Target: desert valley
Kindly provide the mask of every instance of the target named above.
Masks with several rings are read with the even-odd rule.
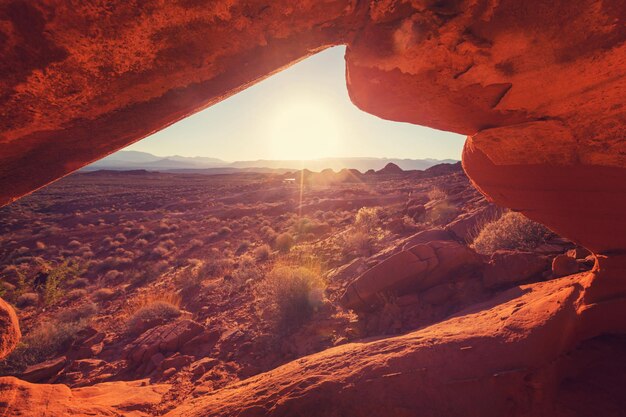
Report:
[[[438,164],[424,171],[404,171],[394,165],[363,174],[355,170],[298,171],[281,174],[245,173],[218,175],[164,173],[144,171],[97,171],[76,173],[2,210],[0,220],[2,234],[0,260],[3,298],[16,306],[23,334],[22,343],[0,365],[1,374],[14,375],[28,382],[66,384],[71,387],[87,387],[102,382],[145,380],[158,387],[158,395],[144,398],[132,407],[150,414],[161,414],[187,401],[293,361],[347,343],[360,343],[427,327],[522,284],[546,281],[592,268],[592,254],[516,213],[496,208],[474,189],[458,164]]]

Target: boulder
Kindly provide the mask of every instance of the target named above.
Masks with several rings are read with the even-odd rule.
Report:
[[[346,289],[340,300],[341,304],[346,308],[363,311],[375,309],[380,303],[380,293],[391,292],[400,295],[425,290],[450,279],[457,279],[463,276],[465,272],[476,269],[482,264],[481,257],[469,248],[454,241],[435,241],[425,244],[419,244],[395,254],[368,270],[353,281]]]
[[[562,254],[555,257],[552,262],[552,272],[555,277],[561,277],[574,274],[580,271],[579,264],[576,259],[565,254]]]
[[[192,363],[195,360],[192,356],[176,354],[168,358],[164,358],[160,363],[159,368],[163,370],[174,369],[179,370],[188,365]]]
[[[577,259],[583,260],[592,255],[592,253],[587,249],[583,247],[579,246],[578,246],[573,249],[568,250],[566,254],[570,257]]]
[[[529,252],[507,251],[497,251],[491,257],[483,272],[483,283],[485,287],[491,289],[508,287],[528,281],[535,277],[540,278],[542,273],[550,267],[549,257],[540,254]]]
[[[12,351],[19,341],[21,337],[21,333],[19,327],[18,319],[13,308],[1,299],[0,300],[0,359],[8,355]]]
[[[348,263],[340,266],[329,271],[326,275],[326,279],[330,282],[336,282],[340,283],[348,280],[363,273],[367,269],[366,259],[362,257],[357,258]]]
[[[171,387],[167,384],[148,384],[148,380],[106,382],[86,387],[71,389],[67,386],[62,384],[34,384],[12,377],[0,377],[0,415],[15,417],[19,416],[26,417],[44,416],[57,417],[119,416],[130,417],[145,417],[154,416],[154,408],[158,406],[164,395]]]
[[[213,329],[214,330],[204,330],[183,345],[179,351],[184,355],[199,356],[207,355],[213,348],[220,339],[222,335],[221,331]]]
[[[129,368],[136,369],[140,372],[158,366],[158,364],[154,362],[160,358],[157,354],[166,355],[176,352],[196,336],[204,330],[203,326],[191,320],[183,320],[159,326],[148,330],[124,348],[123,356],[127,361]]]
[[[25,371],[20,376],[21,379],[30,382],[41,382],[49,380],[60,372],[65,366],[67,362],[67,358],[63,356],[58,358],[57,358],[27,367]]]

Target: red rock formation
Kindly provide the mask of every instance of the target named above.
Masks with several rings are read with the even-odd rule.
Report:
[[[482,261],[476,253],[467,247],[453,241],[431,241],[425,244],[418,244],[397,253],[363,273],[348,286],[340,301],[347,308],[357,310],[366,311],[374,307],[379,301],[379,294],[392,291],[401,295],[407,292],[423,291],[444,283],[453,275],[458,278],[482,266]]]
[[[175,410],[172,415],[259,415],[311,415],[312,404],[324,415],[416,415],[480,415],[576,415],[576,407],[555,410],[561,378],[561,353],[604,331],[625,331],[626,257],[626,147],[624,135],[626,76],[626,3],[617,1],[480,0],[355,2],[348,0],[251,2],[182,0],[175,2],[146,2],[139,6],[118,0],[101,4],[63,4],[47,0],[13,1],[0,4],[0,204],[5,204],[26,193],[218,101],[329,45],[347,43],[347,80],[351,98],[358,107],[384,118],[469,134],[462,165],[477,187],[499,205],[516,209],[593,251],[598,257],[595,273],[528,288],[481,310],[402,337],[357,345],[346,345],[256,377]],[[42,397],[55,399],[44,406],[62,413],[89,397],[56,387],[35,388],[13,379],[3,380],[2,403],[14,414],[43,407]],[[19,335],[12,310],[0,303],[0,356],[14,345]]]
[[[1,377],[0,382],[0,412],[4,416],[34,416],[38,415],[83,417],[92,416],[112,416],[145,417],[153,415],[154,407],[158,405],[163,395],[170,387],[165,384],[147,384],[146,380],[127,382],[112,382],[97,384],[93,386],[70,390],[67,386],[58,384],[34,384],[19,380],[13,377]]]
[[[15,348],[21,337],[18,320],[13,308],[1,299],[0,300],[0,359],[6,356]]]

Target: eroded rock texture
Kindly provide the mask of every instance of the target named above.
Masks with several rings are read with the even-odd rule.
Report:
[[[433,0],[356,2],[351,0],[247,2],[232,0],[206,1],[193,0],[95,3],[15,0],[0,3],[0,204],[4,204],[76,169],[214,103],[291,64],[330,45],[347,44],[347,83],[354,104],[380,117],[468,134],[462,164],[477,187],[497,204],[519,210],[592,250],[599,258],[594,274],[529,288],[496,306],[483,306],[473,313],[403,337],[368,344],[343,346],[262,375],[171,412],[175,415],[408,415],[537,415],[579,416],[585,407],[558,407],[560,398],[582,401],[577,380],[563,389],[562,353],[586,339],[606,331],[624,331],[626,281],[626,156],[624,94],[626,90],[626,2],[604,0]],[[33,393],[8,403],[14,413],[35,408],[40,394]],[[3,335],[0,353],[13,346],[15,338]],[[321,404],[330,406],[316,414],[309,410]],[[588,391],[601,397],[602,385]]]
[[[13,308],[0,298],[0,358],[3,358],[15,348],[21,337],[18,320]]]

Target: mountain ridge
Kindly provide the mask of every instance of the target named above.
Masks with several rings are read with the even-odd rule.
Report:
[[[346,169],[356,169],[363,172],[373,169],[377,171],[382,169],[390,163],[396,165],[403,170],[423,170],[442,163],[455,163],[459,160],[449,159],[440,160],[431,158],[417,159],[403,158],[343,157],[323,158],[303,161],[293,160],[277,160],[261,159],[257,160],[228,162],[218,158],[204,157],[188,157],[177,155],[163,157],[140,151],[119,151],[81,169],[85,171],[90,171],[103,169],[118,170],[134,170],[138,169],[155,170],[208,169],[216,168],[233,169],[268,169],[289,170],[306,168],[316,172],[329,168],[336,170]]]

